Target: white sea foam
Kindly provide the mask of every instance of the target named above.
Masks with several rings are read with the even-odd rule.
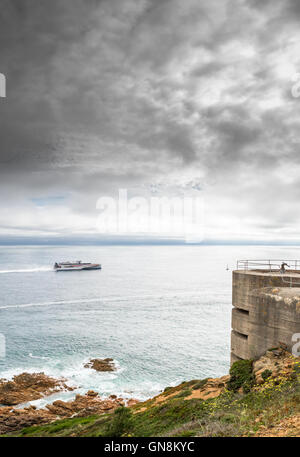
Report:
[[[108,398],[111,395],[115,395],[122,398],[126,401],[132,398],[136,399],[140,401],[144,401],[164,391],[165,385],[158,383],[145,382],[138,383],[134,386],[130,385],[122,387],[116,385],[113,381],[113,379],[104,379],[105,373],[95,373],[92,379],[89,373],[83,385],[79,386],[73,391],[61,391],[37,400],[18,405],[17,408],[21,409],[27,406],[32,405],[36,406],[38,409],[45,408],[46,405],[52,403],[57,400],[68,401],[74,400],[76,395],[85,395],[88,390],[95,390],[104,399]],[[172,386],[179,384],[179,382],[173,382],[168,384]],[[68,380],[67,384],[75,386],[76,385]],[[83,380],[82,376],[79,377]]]
[[[96,302],[100,300],[99,298],[91,299],[83,299],[85,298],[78,300],[69,300],[53,301],[36,303],[18,304],[9,305],[0,307],[0,309],[22,308],[33,307],[49,306],[54,305],[77,304],[75,303],[91,303]]]
[[[43,356],[36,356],[31,353],[29,353],[29,357],[32,358],[36,359],[45,360],[49,359],[49,357]]]
[[[147,300],[171,298],[185,297],[185,296],[189,298],[189,300],[194,299],[198,300],[200,295],[195,295],[194,291],[193,293],[182,293],[170,294],[148,295],[137,295],[122,297],[101,297],[89,299],[83,298],[79,299],[67,300],[51,301],[34,303],[18,304],[14,304],[10,305],[0,306],[0,309],[23,308],[32,307],[50,306],[55,305],[62,305],[86,303],[107,302],[126,302],[131,299],[140,300]]]
[[[60,361],[47,357],[32,356],[41,360],[39,365],[35,367],[20,367],[15,369],[11,369],[1,373],[1,377],[10,380],[16,375],[25,372],[31,373],[42,372],[49,376],[65,379],[68,386],[77,387],[72,391],[61,391],[37,400],[18,405],[18,408],[23,408],[24,406],[33,405],[40,409],[57,400],[69,401],[74,400],[77,394],[85,395],[88,390],[96,390],[102,398],[107,398],[113,394],[123,398],[125,401],[134,398],[143,401],[158,394],[164,389],[165,385],[157,382],[145,381],[125,382],[124,385],[119,385],[118,380],[119,376],[126,371],[126,367],[122,366],[118,360],[114,359],[116,371],[112,372],[98,372],[92,369],[84,368],[85,363],[96,356],[92,354],[89,357],[79,358],[77,360],[65,365],[62,370]],[[98,354],[97,357],[104,358],[108,354]],[[179,383],[179,379],[178,382],[170,383],[168,385],[175,385]],[[42,360],[46,360],[43,364]]]
[[[74,400],[77,394],[84,395],[89,390],[96,390],[103,399],[107,398],[113,394],[123,398],[125,401],[131,398],[135,398],[139,400],[145,400],[151,396],[156,395],[162,390],[163,386],[157,383],[154,384],[150,382],[135,383],[134,387],[131,383],[122,387],[116,382],[121,373],[126,372],[126,367],[121,366],[118,360],[114,359],[116,371],[112,372],[98,372],[92,369],[84,368],[85,363],[95,356],[91,354],[89,357],[81,358],[61,369],[59,360],[47,358],[47,362],[36,367],[25,367],[7,371],[0,374],[7,379],[11,379],[17,374],[24,372],[34,373],[35,372],[43,372],[47,375],[56,378],[64,378],[68,386],[77,387],[72,391],[61,391],[34,401],[23,403],[16,407],[21,409],[26,406],[33,405],[40,409],[57,400],[69,401]],[[100,354],[100,359],[106,356]]]
[[[53,269],[49,267],[35,267],[37,268],[23,269],[5,270],[0,270],[0,274],[4,274],[21,273],[26,273],[41,272],[45,272],[52,271]]]

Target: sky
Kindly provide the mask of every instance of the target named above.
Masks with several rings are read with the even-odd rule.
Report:
[[[98,200],[109,197],[118,203],[119,189],[125,189],[129,198],[142,198],[149,203],[151,198],[193,198],[202,202],[201,218],[189,241],[200,242],[300,242],[300,185],[299,125],[300,117],[300,1],[294,0],[104,0],[0,0],[0,72],[6,77],[6,98],[0,98],[0,242],[29,240],[38,242],[58,240],[127,241],[187,239],[185,231],[152,232],[141,227],[121,229],[112,225],[99,228],[99,219],[105,212]]]

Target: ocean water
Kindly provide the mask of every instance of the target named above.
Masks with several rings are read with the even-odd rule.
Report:
[[[230,352],[231,290],[231,271],[239,258],[298,258],[299,247],[199,246],[102,246],[98,247],[27,246],[0,247],[0,331],[6,338],[6,357],[0,360],[0,378],[9,378],[21,372],[44,372],[55,377],[62,376],[68,379],[69,384],[77,387],[77,391],[56,394],[49,399],[31,403],[42,405],[58,398],[69,399],[90,389],[94,389],[104,396],[115,394],[128,398],[132,397],[144,399],[156,394],[167,386],[174,385],[182,381],[226,374],[229,368]],[[103,269],[99,271],[65,272],[56,273],[51,269],[55,261],[78,260],[102,263]],[[118,368],[115,373],[99,373],[83,367],[90,358],[101,358],[110,357],[115,360]]]

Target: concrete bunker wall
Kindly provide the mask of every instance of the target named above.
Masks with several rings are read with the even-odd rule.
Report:
[[[281,275],[267,272],[243,271],[233,271],[233,300],[231,346],[231,363],[237,360],[257,358],[271,348],[283,343],[290,351],[292,346],[292,335],[300,332],[300,274],[298,280],[294,276],[284,275],[284,283]],[[290,279],[293,288],[288,287]]]

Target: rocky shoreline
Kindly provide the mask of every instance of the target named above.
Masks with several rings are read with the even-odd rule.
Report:
[[[23,373],[14,377],[11,381],[4,379],[0,379],[0,405],[9,406],[14,406],[23,403],[39,399],[60,391],[71,391],[75,388],[67,385],[65,379],[58,379],[48,376],[43,373]]]
[[[70,401],[57,400],[41,409],[31,405],[21,408],[21,404],[40,399],[62,391],[73,391],[77,388],[68,386],[66,379],[56,379],[43,373],[23,373],[19,375],[14,376],[12,380],[0,379],[0,435],[16,431],[29,426],[49,423],[61,418],[80,417],[113,412],[117,408],[121,406],[132,406],[139,401],[135,399],[125,400],[112,394],[109,398],[101,398],[97,392],[90,390],[84,395],[77,394],[74,400]],[[112,359],[93,359],[83,366],[86,368],[91,368],[101,372],[112,371],[116,369]]]
[[[66,402],[58,400],[39,410],[32,405],[19,410],[14,407],[0,407],[0,435],[22,436],[106,436],[113,429],[114,436],[270,436],[300,436],[299,426],[300,406],[300,361],[280,346],[269,350],[257,360],[239,360],[231,366],[229,374],[218,378],[195,379],[191,381],[185,381],[174,387],[167,387],[158,395],[143,402],[132,400],[127,401],[114,395],[102,399],[97,392],[91,390],[82,395],[76,395],[74,400]],[[120,416],[123,412],[128,420],[125,424],[128,429],[124,433],[124,422],[120,421]],[[123,405],[128,406],[126,410],[120,409],[112,414],[116,409]],[[122,428],[116,430],[117,423]]]
[[[21,409],[8,407],[9,406],[0,407],[0,435],[16,431],[28,426],[46,424],[54,421],[58,419],[76,417],[84,417],[96,414],[110,413],[120,406],[133,406],[139,400],[131,399],[127,401],[112,394],[108,399],[101,398],[97,392],[89,391],[84,395],[76,395],[75,400],[66,402],[61,400],[56,400],[51,404],[47,404],[45,408],[39,409],[32,405]]]

